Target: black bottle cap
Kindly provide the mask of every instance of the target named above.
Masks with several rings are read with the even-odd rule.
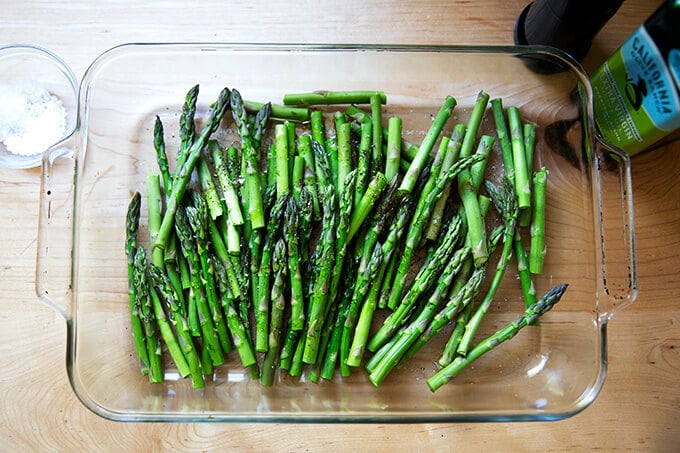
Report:
[[[536,0],[525,8],[519,16],[515,26],[514,39],[517,45],[545,45],[558,48],[569,54],[575,59],[579,61],[585,57],[595,36],[609,19],[616,13],[623,0]]]

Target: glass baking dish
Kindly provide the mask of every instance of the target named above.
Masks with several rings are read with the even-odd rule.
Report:
[[[600,142],[593,127],[591,93],[587,76],[574,60],[554,49],[537,47],[231,45],[227,44],[131,44],[110,49],[93,62],[81,82],[76,132],[44,153],[36,289],[40,299],[60,312],[67,321],[67,370],[74,392],[84,405],[102,417],[119,421],[436,422],[564,419],[583,410],[595,399],[605,380],[607,361],[606,326],[616,311],[635,299],[637,288],[635,267],[632,199],[629,160],[625,155]],[[437,370],[436,359],[447,336],[444,332],[375,389],[362,369],[348,377],[314,383],[282,374],[270,389],[255,382],[232,355],[202,390],[195,390],[168,364],[163,384],[151,384],[138,370],[130,333],[124,231],[125,212],[133,191],[143,191],[148,173],[157,172],[152,133],[156,114],[165,121],[168,150],[172,147],[184,93],[197,82],[200,86],[198,116],[204,115],[222,87],[236,88],[249,100],[281,102],[284,93],[318,90],[383,90],[388,98],[383,115],[400,114],[413,142],[419,142],[446,95],[453,95],[458,102],[445,133],[458,121],[465,121],[480,90],[520,108],[524,120],[537,125],[536,165],[549,168],[546,231],[547,256],[543,273],[534,280],[539,294],[563,281],[570,285],[561,302],[536,325],[524,329],[517,337],[493,350],[434,394],[424,382]],[[524,308],[516,271],[511,265],[479,335],[487,335],[518,316]],[[487,109],[481,130],[496,135],[491,112]],[[497,143],[490,166],[499,164]],[[143,213],[141,231],[146,231]]]

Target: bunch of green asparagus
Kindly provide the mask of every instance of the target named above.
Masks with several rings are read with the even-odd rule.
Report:
[[[126,242],[132,339],[142,372],[153,382],[163,381],[163,355],[166,350],[179,372],[198,389],[233,350],[253,378],[270,387],[281,372],[300,377],[306,366],[309,381],[351,375],[352,369],[364,365],[375,386],[449,324],[454,328],[439,361],[443,368],[427,381],[433,392],[477,358],[550,310],[563,294],[567,285],[556,286],[537,300],[531,274],[541,273],[545,252],[545,208],[547,169],[532,172],[535,132],[531,123],[522,124],[517,108],[504,109],[500,101],[480,92],[467,124],[456,124],[451,135],[443,133],[457,101],[447,96],[419,146],[403,138],[401,117],[382,118],[386,95],[376,91],[318,92],[285,95],[281,106],[244,100],[238,90],[223,89],[200,129],[195,117],[199,86],[194,86],[186,95],[179,124],[179,142],[173,171],[166,151],[163,123],[156,117],[154,144],[159,171],[148,175],[146,189],[148,251],[138,238],[142,197],[135,192],[127,210]],[[519,319],[475,345],[476,335],[514,252],[527,309]],[[505,174],[501,184],[485,180],[486,163],[497,141],[502,152]],[[498,135],[477,135],[490,101]],[[219,127],[233,128],[238,138],[227,147],[214,137]],[[486,279],[490,257],[497,247],[501,248],[493,277]],[[503,222],[493,229],[485,219],[492,205]],[[531,239],[528,257],[519,227],[530,227]],[[375,315],[379,309],[390,313],[381,323]],[[479,303],[474,301],[486,287]]]

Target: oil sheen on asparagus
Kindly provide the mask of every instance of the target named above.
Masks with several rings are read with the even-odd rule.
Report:
[[[245,100],[236,89],[223,88],[203,119],[196,118],[199,85],[187,91],[178,126],[179,145],[170,157],[164,130],[170,128],[156,116],[153,143],[157,168],[148,175],[144,194],[134,190],[127,212],[125,250],[128,265],[130,332],[140,372],[155,383],[164,381],[164,367],[172,366],[199,389],[231,353],[263,387],[274,385],[286,373],[316,382],[364,371],[376,387],[436,336],[449,332],[448,340],[427,384],[433,392],[491,349],[514,337],[523,327],[540,328],[538,319],[559,301],[568,285],[557,285],[537,298],[533,275],[541,273],[546,255],[545,233],[549,170],[533,168],[535,125],[523,121],[519,110],[481,91],[466,121],[450,125],[457,102],[453,96],[444,97],[420,143],[412,143],[403,136],[409,120],[390,114],[386,94],[379,91],[324,91],[285,94],[280,105]],[[519,318],[484,340],[478,334],[506,272],[514,266],[527,308]],[[496,147],[504,166],[503,177],[488,181],[486,166]],[[480,126],[487,111],[495,125],[496,135],[484,135]],[[142,220],[146,222],[148,238],[138,237]],[[221,128],[236,137],[227,142]]]

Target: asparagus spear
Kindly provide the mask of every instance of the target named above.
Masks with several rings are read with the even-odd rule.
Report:
[[[343,120],[338,122],[336,118],[337,144],[337,181],[335,185],[338,197],[342,197],[344,188],[343,182],[352,169],[352,153],[351,148],[350,125]]]
[[[256,113],[252,127],[252,141],[253,147],[258,156],[258,166],[259,164],[259,154],[261,150],[261,143],[266,131],[267,125],[271,116],[272,108],[271,103],[265,103]]]
[[[526,155],[524,147],[524,142],[522,125],[519,111],[517,107],[512,106],[507,109],[512,144],[513,156],[513,165],[515,176],[514,184],[518,199],[518,205],[520,210],[526,209],[530,207],[531,199],[531,194],[528,168],[526,162]]]
[[[289,165],[288,164],[289,154],[287,134],[285,126],[282,124],[277,124],[274,129],[275,137],[276,159],[276,178],[277,196],[280,197],[290,191]]]
[[[373,95],[378,95],[382,104],[386,104],[386,96],[384,92],[378,91],[316,91],[305,93],[295,93],[285,94],[283,98],[284,105],[300,105],[305,106],[320,105],[343,104],[369,104]]]
[[[142,314],[140,300],[137,296],[135,281],[135,256],[137,249],[137,234],[139,226],[140,217],[141,197],[140,193],[136,192],[129,203],[126,218],[126,240],[125,249],[127,258],[128,278],[128,288],[132,337],[138,359],[140,363],[140,370],[143,375],[149,374],[149,358],[146,346],[142,322]]]
[[[201,151],[206,144],[210,136],[217,128],[227,108],[230,92],[226,87],[221,92],[214,106],[204,127],[188,149],[186,161],[174,174],[171,194],[167,199],[166,210],[156,238],[152,243],[152,248],[163,250],[165,249],[173,229],[174,217],[179,204],[184,194],[187,189],[191,174],[201,155]]]
[[[160,267],[151,264],[149,269],[149,273],[155,289],[162,297],[162,301],[165,301],[172,315],[172,324],[174,325],[177,338],[173,335],[166,335],[163,337],[180,372],[184,377],[186,372],[182,369],[186,366],[194,388],[201,388],[205,386],[199,357],[193,342],[190,332],[187,319],[181,313],[179,301],[173,287]]]
[[[299,218],[298,205],[294,197],[289,197],[285,212],[283,226],[283,235],[287,244],[288,262],[290,277],[291,297],[290,295],[291,315],[291,325],[294,330],[302,330],[305,322],[305,314],[304,310],[305,304],[304,298],[299,246]]]
[[[356,358],[360,360],[361,354],[359,348],[363,349],[363,345],[357,345],[357,349],[354,353],[355,358],[350,360],[351,346],[354,336],[358,316],[362,306],[362,302],[372,284],[375,280],[383,258],[383,252],[380,244],[376,244],[370,257],[365,266],[360,266],[354,291],[345,320],[341,339],[340,352],[340,358],[341,362],[349,366],[358,366]]]
[[[224,311],[231,336],[231,340],[238,354],[244,368],[249,368],[257,364],[255,353],[252,347],[251,342],[243,322],[235,306],[235,302],[229,291],[226,273],[223,265],[218,261],[215,266],[215,273],[221,296],[221,306]]]
[[[217,299],[217,295],[215,287],[214,270],[209,258],[208,249],[208,243],[206,235],[207,209],[201,196],[194,192],[196,195],[194,199],[195,206],[186,207],[185,211],[196,242],[196,247],[200,262],[202,283],[206,296],[220,344],[224,352],[228,352],[231,348],[231,344],[227,332],[221,307]]]
[[[516,259],[518,272],[525,301],[526,308],[530,306],[536,301],[536,292],[529,267],[527,255],[523,245],[519,230],[516,230],[513,241],[514,243],[514,251]]]
[[[478,293],[486,275],[486,267],[480,267],[475,269],[460,289],[451,296],[444,307],[434,316],[421,336],[416,339],[409,349],[403,356],[402,360],[412,357],[428,342],[448,324],[459,313],[471,305],[472,300]]]
[[[255,320],[256,318],[256,350],[263,353],[267,350],[269,341],[268,339],[267,324],[269,316],[270,302],[270,291],[269,287],[270,283],[271,270],[273,265],[272,260],[273,248],[277,240],[277,236],[280,230],[280,222],[288,202],[288,196],[285,194],[278,198],[270,211],[269,216],[257,279],[259,300],[255,301],[256,305]]]
[[[401,136],[402,132],[402,118],[393,115],[388,121],[388,135],[386,159],[385,174],[387,180],[391,181],[393,177],[397,175],[399,171],[402,142]]]
[[[344,264],[345,257],[348,245],[347,235],[348,237],[354,194],[354,188],[356,181],[356,170],[352,170],[345,179],[344,184],[343,196],[340,200],[337,218],[337,232],[335,262],[333,269],[331,285],[329,292],[330,301],[335,302]]]
[[[523,132],[525,156],[528,176],[534,174],[533,167],[535,144],[535,125],[528,123],[523,125]],[[518,222],[519,226],[524,227],[530,226],[532,215],[532,209],[526,209],[520,212]]]
[[[415,319],[403,330],[395,344],[390,346],[388,351],[370,373],[369,379],[377,388],[387,375],[398,363],[411,346],[424,331],[445,295],[451,282],[462,266],[464,261],[470,252],[469,248],[465,247],[455,252],[443,270],[435,289],[428,299],[426,304]]]
[[[379,162],[372,159],[371,152],[371,148],[373,127],[371,119],[367,116],[362,119],[361,126],[361,136],[358,151],[357,174],[357,180],[355,189],[354,208],[357,209],[372,177],[375,169]]]
[[[199,92],[199,85],[194,85],[186,94],[179,123],[179,129],[180,145],[178,149],[177,154],[175,170],[175,174],[171,175],[170,182],[174,184],[175,175],[186,161],[190,149],[196,136],[194,121],[196,109],[197,100]],[[170,193],[172,186],[166,186],[166,192]]]
[[[387,185],[387,181],[383,173],[378,172],[374,178],[370,182],[358,205],[354,209],[352,213],[347,239],[349,242],[357,232],[364,221],[369,214],[380,195]]]
[[[197,166],[198,174],[201,188],[208,207],[208,211],[212,219],[214,220],[223,215],[222,203],[216,187],[214,183],[211,170],[204,156],[198,161]],[[210,149],[210,140],[207,145]]]
[[[380,171],[384,173],[383,137],[382,116],[382,104],[380,96],[375,94],[370,98],[372,121],[373,128],[372,133],[373,140],[372,147],[372,160],[373,164],[372,168],[372,172]]]
[[[491,103],[498,139],[501,149],[505,172],[507,178],[514,183],[515,177],[512,144],[511,144],[501,98],[495,98],[490,101]]]
[[[163,125],[160,117],[156,114],[154,128],[154,146],[156,153],[158,166],[160,171],[163,182],[163,186],[167,192],[170,186],[170,174],[165,146]]]
[[[243,102],[247,112],[258,112],[268,104],[270,109],[270,117],[280,120],[287,120],[300,122],[304,122],[308,120],[310,116],[309,108],[299,108],[287,106],[268,103],[267,104],[249,100],[244,100]]]
[[[321,237],[317,247],[320,251],[319,260],[319,269],[316,277],[310,305],[302,359],[304,363],[313,364],[317,359],[321,330],[324,324],[332,278],[331,273],[335,264],[336,214],[334,207],[336,203],[336,194],[332,187],[327,187],[323,195],[324,204]]]
[[[445,172],[454,164],[458,157],[463,138],[465,134],[466,126],[463,124],[457,124],[455,127],[450,139],[444,137],[441,142],[445,144],[446,149],[441,166],[441,172]],[[451,187],[451,182],[444,189],[442,196],[435,204],[425,237],[432,241],[436,240],[441,229],[442,219],[450,193]]]
[[[274,274],[274,282],[269,297],[272,302],[267,349],[263,362],[260,381],[263,386],[271,386],[279,363],[282,337],[282,329],[285,305],[285,291],[288,267],[286,263],[286,246],[283,240],[279,239],[274,246],[273,255],[272,270]]]
[[[444,126],[450,117],[456,104],[456,100],[452,96],[447,96],[444,102],[436,116],[431,126],[421,144],[416,155],[413,159],[402,181],[400,190],[407,192],[411,191],[417,182],[418,176],[422,170],[434,145]]]
[[[553,288],[547,292],[534,304],[530,307],[517,319],[478,344],[465,356],[456,358],[451,364],[445,367],[428,379],[427,383],[430,389],[434,392],[448,382],[467,366],[492,349],[502,343],[512,338],[523,328],[529,324],[535,323],[538,318],[552,309],[556,303],[560,300],[567,288],[567,284],[562,284]]]
[[[465,332],[457,351],[461,355],[465,355],[478,328],[492,301],[499,286],[512,253],[513,240],[517,217],[517,202],[512,184],[507,178],[505,178],[503,191],[491,183],[487,181],[487,188],[497,209],[503,217],[505,222],[503,240],[503,248],[497,264],[496,271],[488,288],[484,298],[466,326]]]
[[[242,225],[244,221],[236,189],[236,185],[233,181],[229,173],[227,166],[227,162],[220,144],[215,140],[209,140],[208,147],[215,168],[217,179],[219,183],[223,199],[227,209],[226,211],[233,226],[238,226]]]
[[[199,322],[202,333],[203,347],[207,352],[212,364],[216,366],[224,363],[224,357],[213,321],[213,316],[203,288],[201,265],[200,260],[189,221],[186,216],[184,209],[179,209],[176,214],[175,223],[175,230],[179,239],[183,253],[189,263],[190,267],[192,285],[190,291],[190,295],[196,305],[196,309],[199,315]]]
[[[435,249],[430,260],[425,262],[419,271],[409,289],[403,299],[394,312],[389,315],[380,328],[368,343],[367,349],[371,351],[375,351],[386,343],[392,335],[405,321],[407,316],[411,311],[419,297],[430,287],[434,278],[438,277],[450,254],[453,245],[459,238],[461,230],[462,221],[460,217],[456,216],[450,222],[445,235],[441,243]]]
[[[439,178],[422,205],[421,211],[415,213],[406,237],[406,242],[389,297],[387,305],[392,309],[396,308],[400,300],[406,281],[415,249],[419,243],[431,212],[434,206],[447,184],[451,182],[461,171],[480,161],[484,157],[478,154],[457,161],[448,171]]]
[[[160,338],[158,338],[156,324],[162,322],[155,313],[149,289],[147,275],[147,262],[146,251],[144,247],[140,245],[136,250],[134,258],[134,280],[136,300],[136,304],[141,314],[142,325],[144,329],[145,341],[149,363],[149,371],[148,373],[150,382],[155,383],[162,382],[163,378],[163,373],[161,361],[161,347]]]
[[[531,236],[531,240],[529,260],[529,268],[532,274],[542,273],[544,260],[546,254],[545,239],[545,210],[546,188],[548,173],[547,168],[543,167],[534,176],[534,198],[533,217],[530,230]]]
[[[317,180],[315,170],[316,166],[311,143],[312,138],[308,135],[301,135],[298,139],[298,150],[300,154],[304,159],[305,164],[304,181],[305,186],[312,197],[314,218],[316,220],[320,220],[320,206],[317,187]]]
[[[259,164],[257,152],[253,144],[251,132],[248,125],[246,112],[242,97],[238,91],[234,89],[231,93],[230,100],[230,104],[233,118],[239,130],[241,141],[242,160],[245,162],[245,185],[247,189],[248,208],[248,212],[252,228],[256,230],[264,227],[264,215],[262,201],[262,194],[259,175]]]

